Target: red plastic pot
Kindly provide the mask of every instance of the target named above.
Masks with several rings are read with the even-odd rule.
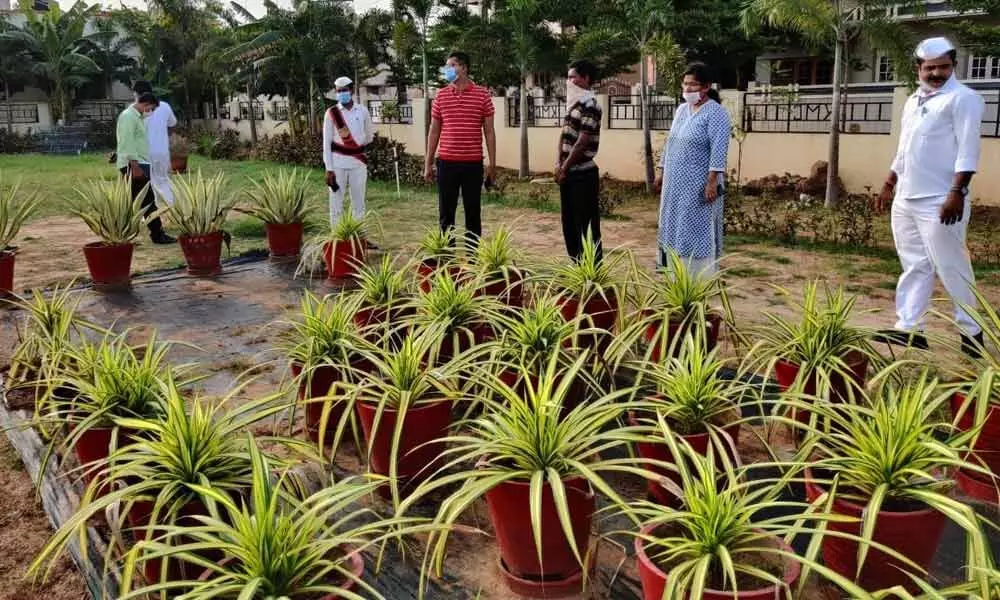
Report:
[[[341,546],[341,551],[345,553],[348,562],[347,569],[355,578],[348,578],[338,587],[345,591],[352,591],[356,586],[356,580],[361,578],[364,572],[365,565],[363,557],[360,551],[349,549]],[[211,570],[205,570],[198,580],[203,582],[211,580],[215,572]],[[344,596],[341,594],[329,594],[317,598],[317,600],[338,600]],[[220,566],[228,564],[233,560],[231,557],[225,559],[220,562]]]
[[[406,411],[397,450],[396,476],[407,483],[421,481],[439,468],[446,444],[438,440],[447,436],[452,422],[452,401],[442,401],[410,406]],[[378,406],[364,402],[357,402],[357,411],[370,451],[370,470],[377,474],[389,476],[394,436],[400,413],[396,409],[384,408],[376,429],[375,422]],[[380,492],[385,496],[387,489],[380,488]]]
[[[105,286],[127,286],[131,278],[131,269],[134,247],[133,243],[110,245],[103,242],[94,242],[83,246],[83,252],[94,284]]]
[[[117,429],[117,436],[113,437],[114,428],[90,428],[82,433],[75,443],[73,450],[80,464],[84,482],[90,484],[99,474],[99,470],[95,468],[110,456],[113,440],[116,448],[122,447],[131,436],[135,434],[134,430]],[[99,497],[104,495],[110,491],[103,483],[97,493]]]
[[[980,473],[967,472],[963,470],[959,470],[956,474],[956,481],[960,490],[967,496],[972,499],[991,504],[1000,504],[1000,482],[990,480],[984,475]]]
[[[543,563],[539,563],[538,552],[531,524],[529,483],[520,481],[507,481],[496,486],[485,494],[491,520],[496,536],[503,568],[518,579],[553,583],[578,575],[582,570],[564,534],[550,487],[543,487],[541,506],[541,539]],[[589,547],[592,517],[595,511],[595,496],[585,479],[576,478],[563,481],[576,545],[583,558]]]
[[[194,236],[180,236],[178,240],[186,260],[188,273],[193,276],[206,277],[217,275],[221,272],[221,257],[223,241],[223,232],[217,231],[206,235]]]
[[[183,174],[187,173],[188,167],[188,156],[172,156],[170,160],[171,165],[171,169],[174,174]]]
[[[471,340],[466,332],[459,333],[457,337],[452,334],[448,334],[441,342],[439,350],[439,361],[446,362],[458,355],[469,350],[476,345],[481,344],[493,338],[494,334],[492,328],[487,324],[482,323],[469,326],[472,333]]]
[[[501,302],[509,306],[516,306],[518,307],[523,305],[523,282],[520,276],[512,273],[508,279],[494,281],[483,286],[476,294],[495,297]]]
[[[324,247],[324,257],[329,278],[334,279],[340,279],[354,276],[357,272],[358,266],[364,262],[368,245],[362,238],[354,240],[339,240],[327,243]]]
[[[666,444],[661,442],[637,442],[637,449],[641,458],[672,464],[675,459]],[[652,480],[647,480],[647,492],[658,502],[667,506],[677,507],[679,500],[673,493],[663,486]],[[712,439],[708,433],[697,434],[680,436],[690,444],[693,450],[702,455],[706,455]],[[731,463],[736,464],[741,424],[737,422],[723,427],[722,431],[729,435],[737,446],[736,451],[731,448],[727,448],[728,457]],[[661,476],[668,478],[680,488],[681,480],[676,472],[653,465],[649,465],[645,467]],[[629,418],[630,424],[634,426],[640,424],[639,420],[635,415],[630,413]],[[716,456],[716,465],[721,467],[723,463],[721,456]]]
[[[634,542],[640,579],[643,591],[644,600],[662,600],[667,580],[667,575],[653,562],[645,551],[646,541],[640,537],[636,537]],[[756,590],[741,591],[736,594],[735,598],[746,600],[772,600],[785,597],[782,588],[776,585]],[[790,588],[798,579],[801,571],[800,562],[786,559],[784,567],[783,580],[784,584]],[[732,591],[727,592],[705,589],[702,598],[706,600],[733,600],[734,596]],[[774,543],[790,556],[795,553],[794,549],[776,537]],[[649,536],[655,531],[656,527],[651,525],[644,527],[641,531],[644,535]]]
[[[647,327],[644,338],[647,343],[653,344],[650,360],[654,362],[659,362],[662,354],[661,348],[670,349],[672,344],[677,344],[674,348],[674,356],[680,355],[681,341],[674,342],[678,337],[687,333],[688,324],[684,331],[680,331],[685,321],[672,321],[668,323],[667,339],[660,340],[660,331],[662,327],[662,322],[650,323]],[[709,353],[716,348],[721,331],[723,320],[722,315],[714,312],[709,312],[706,316],[706,321],[704,329],[706,349]]]
[[[439,269],[439,264],[435,261],[431,259],[426,259],[418,265],[419,287],[422,292],[426,293],[430,291],[433,278]],[[447,264],[446,271],[452,279],[459,280],[463,278],[463,270],[461,266],[455,263]]]
[[[973,448],[975,457],[979,459],[995,474],[1000,474],[1000,409],[992,404],[987,411],[985,421]],[[962,415],[957,424],[958,428],[964,432],[974,428],[975,408],[971,403]],[[951,397],[951,408],[953,416],[957,418],[966,399],[964,395],[957,393]]]
[[[0,250],[0,298],[9,295],[13,290],[15,255],[14,251],[6,251]]]
[[[150,535],[157,536],[162,534],[158,527],[153,531],[147,529],[150,525],[155,501],[139,500],[134,502],[126,516],[127,520],[137,539],[149,539]],[[180,526],[198,524],[194,517],[209,516],[209,511],[199,499],[187,503],[181,508],[174,524]],[[183,561],[166,559],[170,561],[167,566],[166,581],[190,580],[200,568]],[[142,561],[142,571],[147,583],[158,583],[161,579],[163,558],[152,558]],[[204,550],[197,553],[210,561],[217,562],[223,558],[222,552],[217,550]],[[162,507],[157,521],[163,523],[165,507]],[[191,543],[193,540],[181,538],[180,543]]]
[[[849,379],[845,379],[843,375],[839,373],[830,374],[829,380],[830,390],[829,399],[834,402],[843,402],[858,395],[857,389],[864,387],[866,381],[869,364],[869,358],[857,351],[853,351],[844,359],[850,374]],[[793,387],[800,370],[800,366],[784,360],[778,360],[775,366],[775,376],[782,393]],[[803,387],[803,393],[809,395],[816,395],[816,377],[813,373],[806,381]],[[799,423],[808,424],[810,420],[810,412],[806,410],[793,410],[793,416]]]
[[[304,404],[307,437],[314,442],[319,442],[324,403],[310,400],[327,396],[335,383],[342,380],[343,376],[334,365],[322,365],[313,369],[309,378],[303,377],[301,365],[293,362],[291,369],[293,377],[300,378],[298,386],[298,400]],[[345,410],[342,402],[331,406],[327,418],[323,439],[328,442],[333,440]]]
[[[280,224],[276,223],[267,223],[265,227],[270,256],[275,257],[294,257],[300,254],[303,237],[303,223]]]
[[[572,321],[580,315],[584,315],[579,326],[583,328],[595,328],[610,332],[614,327],[618,314],[618,303],[616,298],[610,295],[606,298],[600,295],[595,295],[585,302],[582,307],[579,299],[574,297],[564,297],[559,302],[562,315],[568,321]],[[610,336],[595,333],[578,336],[580,345],[584,347],[603,349],[609,345],[611,340]]]
[[[926,571],[938,547],[946,522],[945,515],[930,508],[906,512],[879,511],[872,541],[894,550]],[[911,567],[872,547],[867,554],[858,584],[870,592],[899,585],[914,593],[919,590],[906,573]],[[850,539],[827,536],[822,541],[822,557],[825,565],[837,573],[853,581],[857,570],[858,543]],[[861,520],[866,507],[836,497],[831,512],[856,518],[858,522],[846,523],[830,522],[827,526],[829,530],[861,537]],[[806,470],[806,494],[809,501],[815,501],[824,491],[813,479],[811,471]]]

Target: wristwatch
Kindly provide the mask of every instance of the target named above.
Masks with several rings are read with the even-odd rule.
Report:
[[[968,187],[965,187],[955,186],[950,189],[951,192],[957,192],[961,193],[963,197],[968,195],[969,190]]]

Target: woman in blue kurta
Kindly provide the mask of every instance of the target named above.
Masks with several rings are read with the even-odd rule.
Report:
[[[715,272],[722,253],[724,183],[731,126],[729,114],[719,102],[718,92],[711,88],[711,79],[705,64],[695,63],[686,68],[683,83],[684,103],[677,108],[663,155],[658,240],[658,266],[666,266],[668,253],[673,249],[695,274],[710,274]]]

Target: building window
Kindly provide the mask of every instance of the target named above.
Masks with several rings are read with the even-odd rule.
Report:
[[[797,59],[771,60],[771,84],[781,86],[793,84],[804,85],[828,85],[832,83],[832,62],[826,59],[816,58],[801,58]]]
[[[878,57],[876,71],[876,82],[890,82],[895,81],[895,76],[893,63],[890,57],[885,55],[879,55]]]
[[[991,56],[969,56],[968,79],[976,80],[993,79],[1000,79],[1000,58]]]

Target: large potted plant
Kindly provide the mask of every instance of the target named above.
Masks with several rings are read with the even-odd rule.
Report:
[[[664,418],[659,421],[661,438],[676,458],[678,509],[643,501],[629,506],[624,513],[643,524],[639,531],[625,532],[635,536],[636,561],[645,600],[668,600],[678,598],[697,600],[790,600],[800,598],[810,570],[814,570],[854,598],[869,598],[867,594],[849,580],[817,562],[818,543],[822,538],[824,525],[840,518],[817,510],[806,503],[781,497],[788,479],[751,476],[752,469],[769,465],[738,466],[715,460],[712,449],[705,455],[675,436]],[[806,536],[812,539],[804,556],[797,555],[788,542],[793,536]],[[783,509],[775,515],[774,506]]]
[[[407,303],[412,297],[411,279],[408,274],[412,265],[411,262],[396,263],[390,254],[384,254],[377,263],[370,265],[362,265],[356,275],[360,300],[360,306],[354,317],[355,323],[368,331],[370,341],[375,342],[384,339],[386,335],[398,332],[405,316],[412,313],[412,307]]]
[[[809,500],[828,511],[850,517],[851,521],[828,524],[831,531],[855,537],[827,536],[823,542],[823,559],[828,568],[872,591],[901,585],[913,592],[918,587],[908,573],[922,577],[933,557],[948,519],[965,532],[965,577],[985,584],[983,573],[993,568],[993,554],[975,510],[950,496],[955,469],[989,473],[966,457],[976,432],[953,430],[942,416],[947,414],[952,390],[941,386],[923,370],[920,374],[908,374],[904,384],[891,377],[902,363],[898,363],[880,373],[872,383],[873,391],[867,402],[852,404],[824,404],[813,407],[834,425],[827,431],[809,434],[802,445],[795,463],[805,466],[806,490]],[[892,551],[871,548],[872,541]]]
[[[481,239],[476,248],[472,261],[472,269],[481,293],[495,297],[505,304],[513,306],[521,306],[523,299],[523,288],[524,274],[516,265],[517,254],[512,243],[512,232],[504,226],[500,226],[494,233]]]
[[[462,433],[444,441],[453,444],[448,463],[418,488],[400,509],[402,514],[422,498],[442,488],[452,490],[441,503],[435,521],[442,531],[431,533],[425,567],[440,573],[451,533],[457,520],[474,501],[485,497],[499,548],[499,567],[506,584],[516,593],[533,597],[553,597],[582,591],[594,556],[591,546],[591,527],[596,505],[595,492],[601,492],[617,505],[625,503],[604,479],[611,472],[649,475],[632,461],[605,459],[599,453],[610,452],[632,439],[628,433],[610,425],[629,407],[625,399],[630,390],[619,390],[578,406],[564,415],[562,410],[572,381],[579,374],[588,357],[581,356],[564,370],[558,355],[552,354],[535,384],[529,379],[521,393],[488,373],[482,374],[493,390],[479,399],[486,405],[483,415],[468,422]]]
[[[300,254],[303,239],[304,223],[312,210],[312,188],[308,172],[293,169],[266,172],[261,180],[251,179],[246,191],[247,207],[235,209],[260,219],[265,223],[266,234],[271,257],[294,257]]]
[[[175,178],[172,182],[176,201],[167,213],[171,222],[177,229],[179,243],[186,259],[189,274],[200,277],[210,277],[221,273],[221,255],[223,243],[228,244],[228,234],[222,230],[229,213],[236,206],[236,195],[226,190],[226,181],[222,172],[210,178],[198,171],[186,178]]]
[[[647,363],[640,369],[635,383],[639,388],[652,390],[642,407],[637,407],[630,416],[632,425],[643,426],[650,431],[650,438],[637,444],[639,456],[664,463],[674,463],[677,458],[670,453],[670,447],[663,443],[658,424],[661,418],[671,432],[700,454],[707,454],[711,445],[716,460],[739,464],[738,442],[742,421],[741,406],[751,400],[760,387],[747,382],[745,370],[739,368],[734,376],[727,372],[728,362],[718,357],[717,350],[706,350],[709,343],[704,337],[705,329],[688,330],[677,354],[663,362]],[[671,490],[651,479],[647,484],[650,495],[659,502],[673,506],[678,499]],[[680,480],[675,471],[652,467],[654,471],[680,485]]]
[[[453,229],[443,231],[438,228],[433,228],[428,230],[420,244],[420,262],[417,269],[420,289],[425,292],[429,291],[431,287],[431,281],[439,270],[445,270],[451,278],[459,278],[463,270],[458,262],[458,257],[456,249],[456,237]]]
[[[114,482],[114,491],[102,493],[103,484],[96,480],[88,485],[79,508],[57,531],[29,568],[29,574],[38,574],[64,551],[86,528],[90,520],[99,515],[109,515],[113,531],[130,530],[136,540],[159,540],[171,526],[198,524],[196,517],[209,515],[209,503],[220,495],[236,498],[244,494],[252,479],[251,448],[253,442],[246,429],[289,408],[281,394],[266,395],[247,402],[235,400],[247,385],[238,386],[220,400],[212,403],[197,397],[190,401],[171,379],[160,384],[156,391],[163,399],[165,413],[161,419],[122,418],[116,422],[119,427],[133,431],[141,442],[120,447],[100,463],[99,480]],[[164,556],[144,555],[142,572],[148,582],[154,583],[199,575],[202,569],[186,573],[179,561],[161,560]],[[193,550],[216,562],[221,557],[217,547]],[[293,440],[268,438],[306,453],[307,449]]]
[[[185,137],[177,133],[172,133],[169,138],[171,171],[175,174],[186,174],[188,170],[188,158],[193,149],[193,144]]]
[[[85,244],[83,251],[94,285],[110,287],[125,287],[130,283],[134,241],[141,232],[146,220],[143,214],[143,197],[152,192],[148,182],[143,188],[139,195],[133,200],[131,178],[109,180],[95,180],[76,189],[77,201],[70,209],[71,213],[82,219],[92,233],[100,237],[102,241]],[[159,212],[149,216],[155,219]]]
[[[619,315],[620,302],[625,300],[615,275],[620,269],[623,254],[610,255],[602,260],[598,245],[589,235],[583,241],[583,250],[581,256],[567,264],[560,264],[553,271],[549,281],[551,293],[560,295],[560,301],[565,318],[576,322],[586,331],[578,336],[578,345],[606,350],[611,340],[611,334]]]
[[[344,430],[342,419],[346,406],[339,398],[338,388],[354,380],[354,375],[364,360],[363,350],[367,346],[363,332],[354,319],[358,311],[358,298],[350,296],[327,296],[322,298],[307,290],[302,297],[299,310],[287,322],[289,328],[282,336],[279,346],[282,353],[288,358],[299,401],[305,408],[306,431],[309,439],[322,445],[331,444],[337,449]]]
[[[20,181],[6,186],[0,180],[0,299],[12,293],[13,288],[15,257],[15,248],[11,245],[18,234],[21,228],[35,212],[41,200],[40,194],[36,191],[32,192],[23,188]]]
[[[163,592],[184,591],[183,597],[192,600],[266,600],[270,599],[305,600],[344,598],[384,598],[362,578],[364,568],[363,551],[389,540],[417,530],[415,519],[395,518],[371,520],[369,511],[360,504],[380,484],[378,480],[351,478],[340,480],[303,499],[283,489],[284,476],[276,486],[272,481],[272,466],[251,440],[248,459],[253,469],[248,482],[250,489],[245,499],[235,499],[211,486],[196,486],[203,498],[214,503],[213,516],[190,525],[165,527],[162,538],[141,542],[127,555],[120,600],[152,597]],[[159,581],[132,591],[130,584],[137,564],[149,556],[170,558],[189,566],[188,576],[177,580]],[[219,560],[206,559],[202,548],[219,548],[222,555]]]
[[[306,246],[302,259],[300,269],[305,268],[311,269],[322,261],[326,268],[328,278],[336,280],[353,278],[366,260],[368,245],[368,219],[358,219],[347,211],[331,229],[311,240]]]
[[[572,339],[576,329],[575,323],[565,319],[557,299],[546,296],[536,298],[529,306],[517,310],[501,312],[497,319],[494,361],[496,374],[510,387],[517,389],[516,385],[527,376],[537,384],[537,378],[542,372],[553,354],[559,355],[563,368],[571,365],[576,355],[567,346],[566,342]]]

